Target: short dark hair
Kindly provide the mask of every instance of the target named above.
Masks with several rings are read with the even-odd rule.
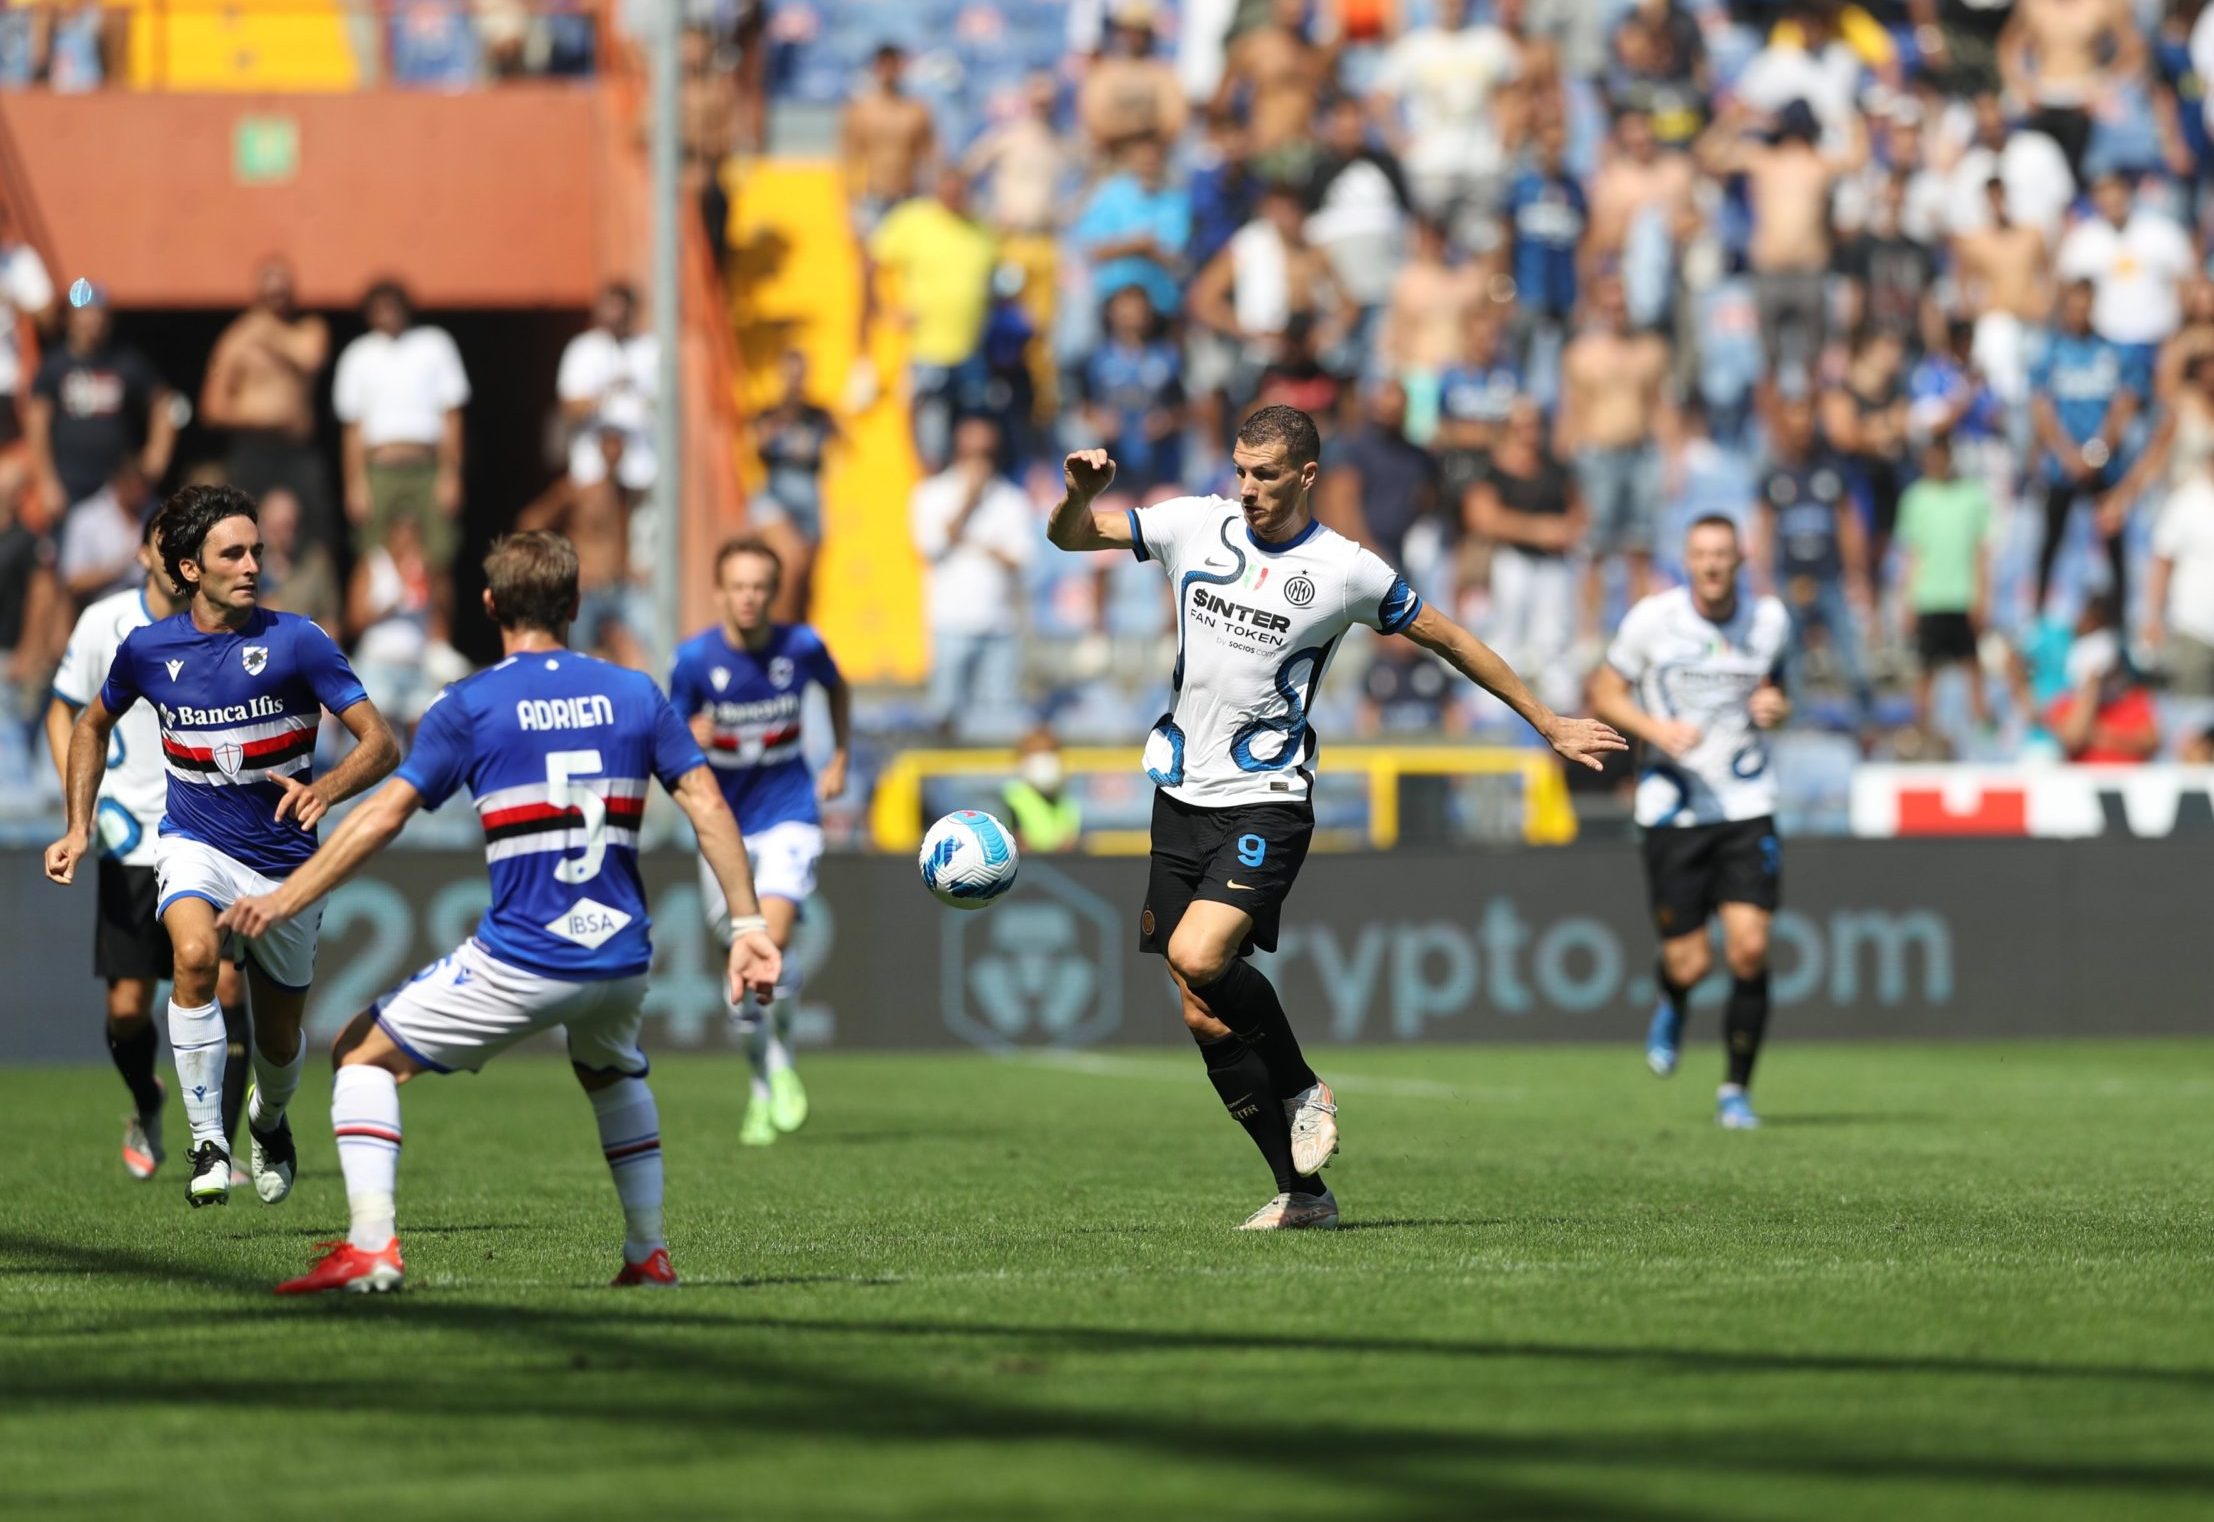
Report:
[[[1297,466],[1319,461],[1321,445],[1317,425],[1308,413],[1287,405],[1275,404],[1260,408],[1246,419],[1236,434],[1236,442],[1253,448],[1279,442],[1285,447],[1293,465]]]
[[[772,591],[780,587],[783,568],[781,557],[765,540],[756,536],[744,535],[728,539],[718,548],[715,559],[715,572],[718,585],[726,562],[736,556],[754,556],[765,560],[770,564],[772,572]]]
[[[495,542],[482,563],[495,621],[503,629],[532,628],[555,634],[563,633],[574,619],[579,599],[579,564],[574,546],[565,538],[548,530],[503,534]]]
[[[362,306],[364,313],[382,299],[389,299],[396,302],[403,311],[405,321],[412,323],[416,313],[415,304],[406,286],[398,278],[387,276],[373,281],[363,297]]]
[[[1690,534],[1706,528],[1719,528],[1729,532],[1734,541],[1738,536],[1739,530],[1736,520],[1726,514],[1718,513],[1709,513],[1699,517],[1690,524],[1686,532],[1687,541]]]
[[[607,282],[602,289],[603,296],[618,297],[634,309],[638,306],[638,296],[636,287],[632,282],[622,279],[615,279]]]
[[[192,596],[195,584],[187,580],[180,567],[185,560],[199,561],[206,537],[215,525],[230,518],[242,516],[258,524],[258,509],[253,498],[235,486],[223,485],[187,485],[169,498],[156,515],[148,532],[158,534],[163,565],[177,596]]]

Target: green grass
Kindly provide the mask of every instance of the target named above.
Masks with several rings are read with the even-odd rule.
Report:
[[[1710,1043],[1670,1085],[1644,1076],[1635,1047],[1331,1052],[1348,1147],[1331,1174],[1355,1231],[1245,1236],[1228,1230],[1268,1192],[1257,1161],[1186,1053],[997,1062],[980,1057],[820,1058],[807,1064],[817,1119],[767,1152],[733,1145],[743,1072],[734,1060],[674,1059],[658,1068],[679,1294],[607,1292],[619,1224],[586,1107],[560,1064],[528,1058],[406,1089],[401,1223],[412,1279],[404,1296],[280,1303],[268,1292],[345,1220],[318,1072],[295,1111],[307,1175],[288,1204],[186,1212],[177,1157],[155,1186],[132,1185],[113,1159],[121,1091],[106,1071],[0,1071],[14,1142],[0,1212],[0,1493],[11,1516],[991,1518],[1378,1517],[2207,1517],[2214,1498],[2214,1042],[1811,1048],[1780,1042],[1768,1061],[1761,1134],[1712,1127]]]

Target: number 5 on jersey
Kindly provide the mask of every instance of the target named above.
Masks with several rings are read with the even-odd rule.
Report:
[[[599,749],[583,749],[551,752],[546,755],[549,801],[556,810],[576,809],[585,838],[584,855],[559,861],[553,868],[556,879],[570,886],[590,881],[600,872],[605,856],[606,801],[590,788],[572,785],[573,779],[602,773],[603,765]]]

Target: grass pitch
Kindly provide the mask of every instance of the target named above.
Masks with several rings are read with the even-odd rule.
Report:
[[[1247,1236],[1229,1230],[1269,1192],[1258,1162],[1186,1053],[1043,1059],[824,1057],[805,1064],[817,1114],[805,1132],[763,1152],[734,1145],[743,1074],[737,1059],[674,1059],[658,1067],[678,1294],[608,1292],[619,1222],[585,1102],[558,1062],[527,1058],[406,1088],[401,1217],[412,1287],[402,1296],[279,1302],[268,1291],[345,1222],[319,1070],[294,1111],[306,1174],[290,1202],[187,1213],[181,1198],[181,1113],[171,1107],[171,1162],[155,1185],[131,1184],[114,1160],[122,1091],[106,1070],[0,1072],[14,1142],[0,1212],[0,1498],[19,1517],[1352,1518],[2201,1517],[2214,1498],[2214,1042],[1808,1048],[1783,1040],[1762,1074],[1763,1133],[1723,1134],[1711,1125],[1712,1040],[1666,1085],[1643,1075],[1637,1048],[1361,1050],[1318,1054],[1340,1093],[1348,1149],[1331,1170],[1351,1231]]]

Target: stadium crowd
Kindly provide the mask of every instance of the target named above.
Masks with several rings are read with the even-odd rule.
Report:
[[[932,476],[915,495],[915,542],[929,565],[938,716],[962,733],[1011,733],[1005,676],[1026,655],[1030,701],[1158,663],[1114,656],[1167,630],[1165,603],[1143,566],[1064,574],[1031,552],[1063,448],[1108,445],[1130,501],[1223,485],[1225,430],[1255,404],[1291,401],[1329,420],[1324,513],[1484,630],[1554,703],[1571,703],[1624,599],[1674,574],[1670,553],[1693,516],[1723,511],[1745,526],[1754,587],[1784,596],[1800,629],[1802,713],[1874,754],[2127,758],[2203,752],[2214,690],[2214,294],[2206,257],[2207,101],[2214,19],[2201,4],[2089,0],[1597,0],[1193,0],[1069,4],[1057,58],[1017,75],[1013,42],[1033,7],[918,6],[934,40],[857,57],[839,133],[855,231],[876,270],[897,272],[917,451]],[[1356,674],[1347,712],[1367,731],[1484,730],[1493,716],[1388,647]],[[835,431],[795,368],[793,400],[760,422],[774,514],[815,522],[822,440]],[[851,6],[799,3],[771,23],[779,37],[859,21]],[[1077,708],[1079,733],[1127,725]]]

